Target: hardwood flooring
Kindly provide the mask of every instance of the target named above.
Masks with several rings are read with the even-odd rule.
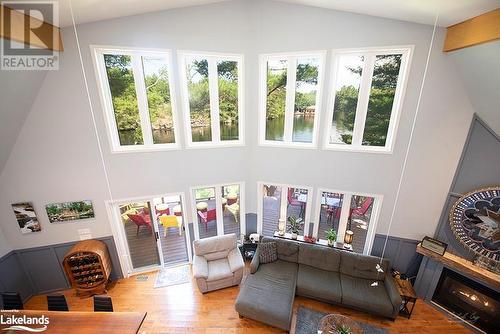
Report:
[[[122,279],[112,283],[108,289],[108,294],[112,297],[115,311],[146,311],[147,315],[139,333],[278,333],[282,331],[249,319],[240,319],[233,306],[240,288],[234,287],[208,293],[204,295],[199,292],[194,281],[184,284],[155,289],[154,284],[156,272],[145,274],[150,278],[146,281],[137,280],[134,276],[127,279]],[[472,333],[457,321],[450,319],[444,314],[420,300],[416,304],[411,319],[399,317],[394,321],[369,315],[365,313],[327,304],[302,297],[296,297],[294,304],[294,314],[292,328],[294,328],[296,310],[299,305],[325,312],[342,314],[357,320],[385,328],[391,333],[440,333],[455,334]],[[73,290],[62,291],[66,297],[71,311],[93,311],[92,298],[81,299],[74,294]],[[26,309],[47,310],[47,304],[45,295],[39,295],[31,298],[25,305]],[[248,264],[244,278],[248,275]]]

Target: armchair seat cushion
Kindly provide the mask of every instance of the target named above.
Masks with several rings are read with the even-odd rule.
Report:
[[[307,265],[299,264],[299,268],[297,282],[297,294],[303,296],[317,299],[328,302],[340,304],[342,301],[342,291],[340,279],[340,274],[336,272],[324,270]]]
[[[342,274],[341,275],[342,299],[342,303],[357,309],[367,310],[373,313],[385,316],[391,317],[393,312],[393,306],[388,295],[383,281],[378,280],[378,286],[370,286],[376,280],[354,277]]]
[[[233,274],[230,268],[229,263],[227,259],[220,259],[218,260],[208,261],[208,276],[207,280],[208,282],[217,280],[229,277],[231,277]]]

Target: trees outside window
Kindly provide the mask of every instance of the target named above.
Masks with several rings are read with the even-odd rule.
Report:
[[[407,73],[411,48],[398,49],[355,51],[339,51],[334,53],[333,72],[332,106],[329,110],[330,115],[326,130],[325,143],[325,148],[361,150],[366,151],[391,151],[404,88],[406,84]]]
[[[115,48],[111,49],[94,47],[94,55],[97,68],[98,80],[112,151],[119,152],[146,150],[171,149],[178,147],[175,134],[176,130],[175,114],[172,90],[170,53],[166,51],[147,51],[143,50]]]

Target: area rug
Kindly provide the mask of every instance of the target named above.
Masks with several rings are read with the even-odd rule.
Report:
[[[190,279],[190,271],[188,265],[165,268],[159,271],[156,277],[154,288],[158,288],[181,284],[188,283]]]
[[[317,329],[321,318],[328,314],[328,313],[321,312],[301,306],[300,305],[297,314],[296,326],[295,331],[296,334],[316,334],[318,333]],[[357,321],[357,322],[362,329],[364,334],[386,334],[389,332],[382,328],[377,327],[363,322]]]

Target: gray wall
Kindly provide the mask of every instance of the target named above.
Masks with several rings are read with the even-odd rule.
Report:
[[[434,237],[448,244],[448,251],[458,256],[472,260],[475,256],[461,245],[452,232],[448,220],[448,215],[452,206],[463,194],[485,186],[497,185],[500,180],[500,137],[482,121],[479,117],[475,116],[471,124],[466,144],[465,146],[444,206],[442,212],[439,224],[434,235]],[[417,293],[421,298],[431,299],[442,271],[443,265],[436,261],[426,258],[425,257],[421,264],[415,287]]]
[[[76,242],[67,243],[33,248],[22,249],[13,251],[0,258],[0,291],[4,291],[19,292],[24,301],[33,295],[49,293],[51,292],[71,288],[66,276],[62,264],[65,255]],[[110,279],[115,280],[123,277],[119,264],[118,256],[113,237],[98,238],[107,245],[113,266]]]

